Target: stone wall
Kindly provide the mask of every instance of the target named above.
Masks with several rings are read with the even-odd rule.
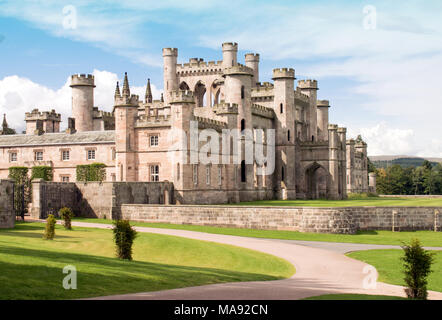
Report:
[[[15,218],[14,203],[13,205],[14,199],[14,182],[11,180],[0,180],[0,228],[13,228],[15,224]]]
[[[121,204],[159,204],[170,203],[173,192],[173,184],[166,182],[76,182],[47,182],[40,179],[33,180],[32,196],[31,217],[36,218],[46,218],[49,213],[56,214],[59,209],[66,206],[72,208],[76,216],[95,218],[118,218]]]
[[[228,227],[300,231],[301,232],[336,233],[352,234],[359,230],[392,230],[394,220],[395,230],[434,230],[436,225],[437,231],[441,230],[441,220],[438,215],[442,214],[442,207],[349,207],[345,208],[279,207],[212,206],[187,206],[121,205],[121,212],[122,218],[137,221],[180,224],[202,225]]]

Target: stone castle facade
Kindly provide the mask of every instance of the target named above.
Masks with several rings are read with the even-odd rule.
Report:
[[[174,48],[163,48],[164,74],[164,91],[161,100],[153,100],[149,80],[144,98],[131,94],[127,73],[121,91],[118,82],[114,95],[113,112],[105,112],[94,106],[94,77],[90,75],[75,75],[71,76],[72,98],[72,117],[68,119],[68,130],[60,132],[61,116],[54,111],[40,112],[37,108],[25,114],[26,134],[6,135],[0,136],[0,178],[8,178],[8,167],[46,165],[53,167],[54,181],[75,181],[76,165],[97,162],[106,164],[106,181],[166,181],[174,183],[173,202],[180,204],[206,204],[273,199],[345,199],[348,192],[369,192],[367,165],[367,144],[360,139],[347,141],[346,129],[329,123],[329,101],[317,99],[318,84],[316,80],[298,80],[295,88],[295,70],[290,68],[273,69],[273,83],[259,81],[259,54],[245,54],[245,65],[237,61],[238,44],[225,42],[222,46],[223,60],[206,62],[202,59],[192,58],[188,63],[177,64],[178,50]],[[200,154],[209,139],[219,139],[220,146],[223,141],[221,133],[236,129],[241,132],[251,131],[253,135],[245,135],[239,140],[240,159],[234,159],[234,155],[225,153],[224,149],[215,154],[210,150],[210,157],[218,156],[229,161],[206,163],[188,161],[195,152]],[[255,134],[260,128],[265,134],[271,128],[275,134],[273,163],[275,169],[268,175],[259,175],[259,169],[265,170],[268,164],[246,161],[247,145],[260,145],[267,150],[271,146],[267,139]],[[192,144],[191,132],[198,134],[197,144]],[[209,132],[211,138],[202,139]],[[373,185],[375,178],[369,177]]]

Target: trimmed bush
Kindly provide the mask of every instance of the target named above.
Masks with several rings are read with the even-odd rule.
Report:
[[[77,165],[76,170],[76,177],[77,181],[100,181],[100,182],[105,180],[106,173],[105,169],[106,165],[102,163],[91,163],[93,164],[85,165]]]
[[[427,278],[431,272],[431,265],[434,259],[434,254],[425,250],[422,248],[418,239],[412,239],[411,244],[402,246],[404,253],[402,260],[404,264],[405,281],[408,286],[405,291],[409,299],[413,299],[426,300],[428,295],[427,290]]]
[[[49,240],[53,240],[53,239],[55,235],[55,228],[56,220],[54,216],[55,215],[49,214],[47,220],[45,230],[43,237],[43,239]]]
[[[38,178],[40,178],[44,180],[45,181],[52,181],[53,179],[53,171],[52,167],[48,166],[34,166],[33,168],[32,166],[31,179],[32,180]]]
[[[116,247],[116,251],[117,257],[121,259],[132,260],[132,246],[133,242],[137,235],[136,231],[130,224],[128,220],[117,220],[113,222],[114,226],[113,230]]]
[[[66,230],[72,230],[71,221],[74,216],[74,215],[73,211],[69,208],[68,207],[64,207],[60,209],[58,213],[59,213],[60,219],[61,217],[64,221],[64,226]]]

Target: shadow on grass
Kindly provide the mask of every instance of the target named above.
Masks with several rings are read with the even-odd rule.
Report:
[[[7,262],[0,262],[0,284],[0,299],[68,299],[129,293],[153,291],[215,283],[244,281],[273,280],[282,279],[274,276],[204,267],[192,267],[136,261],[125,261],[113,258],[71,253],[2,246],[0,250],[0,254],[14,255],[17,259],[11,259]],[[62,286],[62,280],[66,275],[61,270],[67,265],[72,265],[77,268],[78,276],[78,290],[65,290]]]

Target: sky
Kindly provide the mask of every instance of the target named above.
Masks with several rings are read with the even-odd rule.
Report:
[[[0,0],[0,113],[6,113],[9,125],[20,132],[25,129],[24,113],[36,108],[43,110],[55,109],[62,114],[64,128],[71,110],[70,74],[91,73],[96,76],[95,105],[107,111],[112,111],[115,84],[127,71],[132,92],[143,97],[147,79],[151,79],[154,98],[159,98],[163,87],[162,72],[162,47],[178,47],[178,62],[183,63],[194,56],[207,60],[222,60],[221,43],[235,42],[239,43],[238,61],[244,64],[244,53],[260,53],[260,81],[271,81],[272,68],[294,67],[298,79],[317,79],[319,84],[318,99],[330,99],[330,122],[348,127],[347,137],[356,137],[359,133],[368,142],[368,155],[411,155],[433,157],[442,157],[442,18],[442,0],[413,1],[380,0],[366,1],[351,0],[269,1],[252,0],[220,1],[205,0],[119,1],[51,1]]]

